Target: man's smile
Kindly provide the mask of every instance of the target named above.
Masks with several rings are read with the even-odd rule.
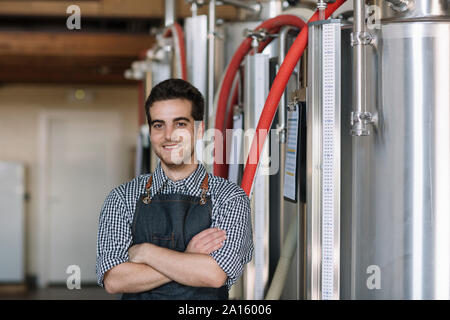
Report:
[[[182,146],[178,143],[174,143],[176,144],[169,144],[163,145],[163,148],[167,150],[172,150],[180,147]]]

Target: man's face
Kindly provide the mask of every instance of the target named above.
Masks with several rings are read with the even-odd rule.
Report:
[[[194,159],[195,139],[195,122],[191,114],[192,106],[190,100],[180,99],[172,99],[154,102],[149,111],[151,120],[150,127],[150,139],[153,149],[162,162],[168,166],[193,163]]]

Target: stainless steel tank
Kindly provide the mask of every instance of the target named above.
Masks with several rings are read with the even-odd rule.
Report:
[[[261,8],[261,12],[257,15],[249,15],[242,21],[219,23],[216,27],[216,34],[214,63],[215,87],[218,89],[226,68],[239,46],[245,39],[245,29],[253,30],[265,20],[273,17],[281,13],[281,1],[265,0],[260,2]],[[277,260],[279,256],[279,247],[277,252],[269,251],[268,242],[271,241],[269,231],[269,225],[264,222],[263,229],[256,230],[255,205],[256,204],[252,203],[252,210],[253,234],[263,238],[262,242],[256,239],[254,243],[255,249],[255,254],[253,260],[245,266],[243,277],[233,286],[230,294],[230,298],[245,299],[262,299],[264,296],[264,291],[269,284],[270,278],[270,263]],[[278,54],[278,39],[274,39],[265,49],[263,53],[268,56],[268,60],[275,58]],[[241,68],[241,75],[245,74],[241,82],[243,86],[241,93],[242,97],[246,96],[253,89],[244,84],[244,79],[253,75],[246,74],[246,68]],[[243,102],[243,117],[247,123],[249,119],[253,119],[256,115],[256,110],[246,107]],[[262,212],[266,223],[269,218],[269,198],[267,198]],[[275,202],[279,206],[280,199],[276,195],[271,197],[270,206]],[[263,181],[264,188],[273,190],[268,178]],[[265,261],[262,267],[255,262],[258,258]],[[272,68],[268,68],[266,73],[269,75]],[[244,9],[241,14],[249,14]],[[267,83],[272,78],[267,75]],[[249,129],[248,124],[241,129]],[[281,219],[278,215],[276,218]]]
[[[445,0],[402,1],[410,4],[404,8],[396,7],[386,1],[376,1],[381,13],[379,27],[371,31],[376,37],[375,46],[367,48],[367,111],[371,112],[375,119],[370,136],[348,138],[348,132],[343,132],[343,146],[347,152],[342,152],[343,174],[342,224],[341,275],[341,299],[450,299],[450,50],[450,22],[449,1]],[[350,121],[351,103],[343,102],[343,121]],[[343,63],[343,74],[351,74],[351,63]]]

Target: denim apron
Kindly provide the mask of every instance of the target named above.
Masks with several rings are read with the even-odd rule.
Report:
[[[208,175],[207,172],[201,186],[201,197],[178,194],[156,194],[150,198],[150,190],[152,183],[151,175],[146,186],[146,193],[141,196],[136,206],[133,220],[132,231],[133,241],[132,245],[144,243],[150,243],[183,253],[192,237],[211,226],[212,204],[210,197],[206,195],[208,188]],[[122,300],[156,300],[160,299],[171,300],[228,300],[228,289],[226,285],[220,288],[194,287],[183,285],[174,281],[145,292],[135,293],[123,293]]]

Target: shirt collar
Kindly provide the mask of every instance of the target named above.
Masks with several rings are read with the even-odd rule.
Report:
[[[184,188],[187,192],[191,193],[195,193],[200,190],[201,184],[202,183],[206,173],[206,170],[203,164],[199,163],[196,169],[187,177],[181,180],[173,181],[167,177],[159,162],[153,174],[153,180],[151,189],[151,193],[154,194],[165,184],[173,187],[180,188]]]

